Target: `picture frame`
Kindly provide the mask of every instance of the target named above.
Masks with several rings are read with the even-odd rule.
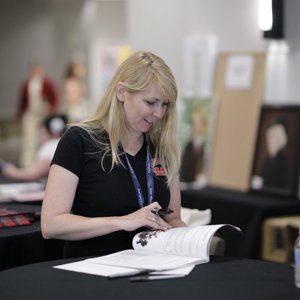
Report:
[[[261,110],[259,126],[257,136],[252,172],[250,180],[250,191],[255,192],[264,193],[296,199],[298,199],[299,179],[300,153],[300,106],[292,105],[284,106],[264,105]]]

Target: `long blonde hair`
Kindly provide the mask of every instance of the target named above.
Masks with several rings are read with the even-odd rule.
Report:
[[[108,86],[105,93],[98,106],[95,113],[92,117],[81,123],[81,127],[85,129],[95,138],[95,132],[107,132],[109,136],[109,143],[102,140],[97,141],[105,150],[102,159],[109,154],[112,158],[112,162],[111,169],[114,165],[122,164],[118,148],[121,138],[127,135],[127,124],[122,104],[117,98],[116,91],[116,87],[119,82],[122,82],[125,89],[128,93],[137,93],[146,89],[151,83],[155,83],[159,85],[170,104],[164,117],[154,125],[146,134],[146,139],[153,146],[154,152],[154,163],[159,162],[165,168],[168,184],[177,177],[180,165],[180,153],[177,132],[177,114],[176,110],[177,88],[175,79],[170,69],[164,61],[153,53],[140,51],[133,54],[120,65]]]

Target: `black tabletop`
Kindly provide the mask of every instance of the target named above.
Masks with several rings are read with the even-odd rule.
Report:
[[[196,266],[194,270],[186,278],[140,282],[130,282],[128,278],[108,279],[104,277],[56,269],[51,267],[56,265],[74,261],[74,259],[43,262],[11,269],[0,272],[0,281],[1,299],[57,299],[70,299],[74,300],[81,299],[128,299],[132,300],[137,299],[170,299],[174,300],[179,299],[213,299],[223,300],[230,299],[247,299],[251,300],[264,299],[281,300],[285,299],[294,300],[300,300],[300,289],[295,288],[293,280],[294,276],[293,270],[290,266],[250,259],[223,257],[212,257],[209,263]]]
[[[211,223],[216,224],[229,223],[237,226],[241,228],[244,233],[239,238],[233,237],[232,239],[228,238],[226,245],[226,254],[229,256],[236,256],[250,258],[259,258],[262,226],[265,219],[270,217],[290,215],[300,215],[300,201],[294,199],[249,193],[208,187],[200,190],[190,190],[182,191],[182,206],[190,208],[196,208],[201,210],[209,208],[212,210],[212,218]]]
[[[45,240],[42,236],[40,226],[40,221],[37,219],[30,224],[26,225],[0,229],[0,270],[26,264],[52,259],[62,258],[63,241],[55,240]],[[15,210],[19,212],[34,212],[39,214],[41,209],[41,202],[36,202],[32,204],[17,203],[11,202],[9,203],[0,203],[0,206],[10,210]]]

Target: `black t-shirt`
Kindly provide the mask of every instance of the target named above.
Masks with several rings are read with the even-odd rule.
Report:
[[[93,141],[89,134],[83,129],[76,126],[69,128],[60,141],[56,150],[52,163],[62,166],[79,177],[79,181],[77,187],[72,209],[73,214],[91,217],[120,216],[131,213],[139,209],[138,201],[133,183],[127,167],[125,156],[121,156],[122,161],[126,167],[119,165],[110,170],[111,162],[111,156],[108,154],[102,163],[101,160],[103,153],[103,149]],[[125,249],[132,248],[132,240],[133,236],[137,231],[144,230],[143,228],[133,232],[120,231],[95,238],[78,241],[67,241],[65,246],[64,257],[70,257],[102,255]],[[147,145],[146,142],[135,156],[127,155],[141,186],[145,202],[148,198],[146,172],[146,161]],[[165,208],[169,205],[170,193],[166,183],[166,178],[162,177],[154,176],[154,200],[160,203],[161,207]],[[109,139],[106,134],[102,139]]]

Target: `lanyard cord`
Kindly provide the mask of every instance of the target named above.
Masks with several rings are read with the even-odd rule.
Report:
[[[148,204],[152,203],[154,198],[154,186],[153,173],[151,165],[151,155],[149,150],[149,146],[147,146],[146,168],[146,172],[148,195]],[[137,177],[132,167],[126,154],[125,152],[125,156],[129,170],[134,187],[135,188],[138,200],[139,206],[141,209],[145,204],[145,202],[141,187]]]

